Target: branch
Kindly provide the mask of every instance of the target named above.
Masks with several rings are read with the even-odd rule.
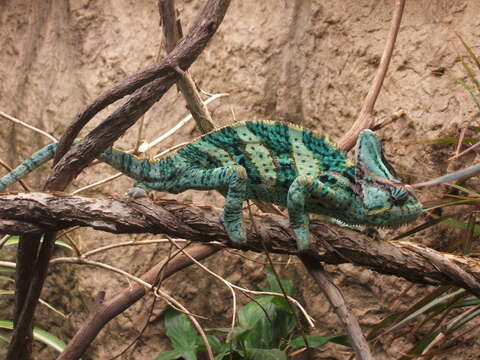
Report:
[[[405,4],[405,0],[395,0],[395,2],[391,25],[380,64],[370,89],[366,97],[360,113],[357,119],[350,129],[338,142],[340,148],[346,151],[350,150],[354,145],[360,131],[364,129],[370,128],[373,122],[372,116],[375,103],[381,89],[386,73],[388,69],[399,30]]]
[[[184,97],[188,107],[200,131],[204,134],[212,131],[215,127],[208,109],[203,102],[197,89],[193,78],[189,72],[185,71],[181,76],[177,83],[178,88]],[[176,15],[175,2],[174,0],[159,0],[158,5],[165,42],[166,51],[169,53],[174,49],[181,36],[181,24]]]
[[[181,76],[179,70],[183,71],[187,70],[200,54],[216,31],[222,21],[230,2],[229,0],[210,0],[205,6],[203,11],[196,21],[188,35],[160,62],[138,73],[127,78],[110,90],[100,96],[96,100],[77,116],[74,123],[69,127],[59,143],[55,157],[56,164],[47,181],[46,190],[61,191],[92,161],[106,148],[111,145],[129,128],[155,103],[162,97],[165,93]],[[123,105],[118,108],[104,120],[82,140],[75,144],[67,151],[80,130],[96,113],[115,101],[130,93],[134,93]]]
[[[128,198],[108,199],[99,199],[59,194],[29,193],[0,195],[0,233],[23,234],[31,234],[31,227],[22,227],[22,223],[28,220],[37,227],[58,230],[73,226],[83,226],[113,233],[144,233],[163,234],[198,242],[221,241],[229,246],[258,252],[262,252],[261,238],[250,227],[247,244],[242,246],[230,244],[226,233],[219,219],[221,210],[213,207],[199,207],[170,200],[160,200],[154,203],[148,200],[132,200]],[[375,240],[359,232],[312,220],[311,231],[315,236],[314,250],[311,254],[317,260],[332,264],[351,263],[355,265],[368,267],[377,272],[402,277],[412,282],[437,285],[442,284],[454,284],[463,288],[480,297],[480,268],[476,260],[461,256],[442,253],[421,245],[405,241],[388,242]],[[269,251],[277,253],[296,254],[296,244],[291,234],[287,219],[271,214],[260,214],[255,216],[255,221],[260,233],[268,234],[265,237]],[[11,226],[11,221],[19,221],[16,231]],[[469,279],[464,278],[465,273],[469,275]]]
[[[340,290],[333,282],[333,281],[320,263],[314,258],[304,255],[299,255],[300,258],[311,275],[325,294],[337,315],[344,325],[355,353],[360,360],[373,360],[368,344],[362,332],[357,319],[346,303]]]

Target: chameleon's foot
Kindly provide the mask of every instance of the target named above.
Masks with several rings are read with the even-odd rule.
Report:
[[[246,236],[246,232],[243,224],[241,221],[237,221],[229,222],[224,219],[224,214],[222,214],[220,218],[220,219],[226,230],[228,234],[231,241],[235,244],[245,244],[247,240]]]
[[[147,197],[148,197],[148,195],[147,191],[141,188],[137,187],[132,187],[127,191],[127,195],[131,198],[136,199]]]
[[[311,241],[311,237],[310,232],[308,226],[301,226],[303,227],[294,228],[294,233],[296,237],[297,243],[297,248],[299,252],[303,252],[309,248],[310,246]]]

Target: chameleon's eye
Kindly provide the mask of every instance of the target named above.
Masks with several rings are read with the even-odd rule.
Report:
[[[401,188],[395,187],[393,187],[390,191],[391,196],[393,199],[395,203],[401,203],[407,198],[408,194],[406,190]]]

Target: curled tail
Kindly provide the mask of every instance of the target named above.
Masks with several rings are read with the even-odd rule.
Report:
[[[53,158],[57,147],[57,143],[53,143],[46,146],[35,153],[29,158],[24,161],[17,167],[11,172],[0,178],[0,191],[2,191],[9,185],[17,181],[43,164]]]

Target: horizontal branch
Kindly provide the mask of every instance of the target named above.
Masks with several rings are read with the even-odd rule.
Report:
[[[73,226],[83,226],[113,233],[143,233],[164,234],[199,242],[219,241],[228,244],[228,237],[219,219],[221,210],[213,207],[199,207],[170,200],[160,200],[154,203],[149,200],[132,200],[128,198],[119,198],[99,199],[59,194],[38,193],[0,194],[0,233],[17,234],[29,234],[38,230],[58,230]],[[330,224],[312,221],[311,230],[315,238],[311,253],[317,260],[332,264],[349,263],[368,267],[377,272],[402,277],[413,282],[432,284],[455,284],[466,289],[480,297],[480,268],[475,260],[461,256],[442,253],[421,245],[405,241],[390,242],[375,240],[364,234]],[[286,218],[270,214],[255,215],[256,227],[265,235],[270,252],[296,254],[296,245]],[[246,250],[262,252],[261,239],[251,227],[248,232],[248,243],[242,246],[228,245]],[[12,223],[16,224],[14,229]]]

